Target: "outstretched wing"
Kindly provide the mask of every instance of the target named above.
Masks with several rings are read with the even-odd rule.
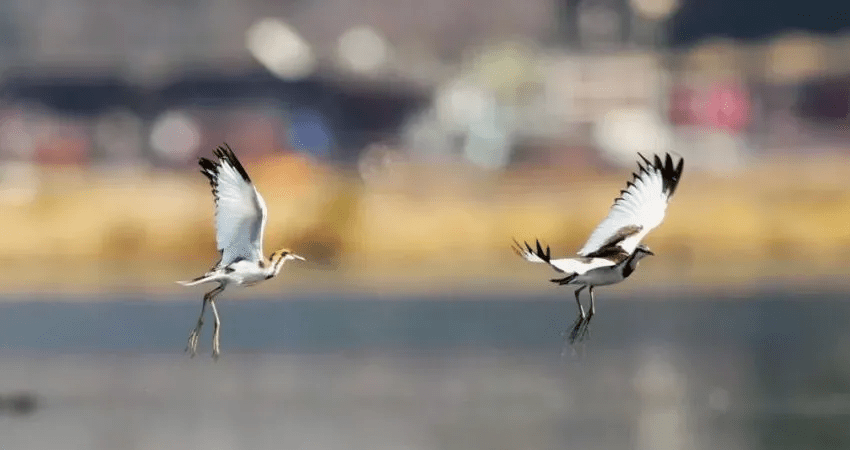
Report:
[[[536,241],[536,249],[531,247],[526,241],[523,246],[515,240],[512,248],[516,254],[531,262],[548,264],[558,272],[570,274],[582,274],[595,268],[615,265],[618,261],[601,258],[573,258],[551,259],[551,250],[547,244],[545,252],[539,241]]]
[[[633,174],[633,178],[615,201],[608,215],[596,228],[578,254],[582,256],[601,256],[618,253],[631,254],[643,238],[663,221],[667,205],[677,186],[683,170],[683,158],[675,165],[669,153],[664,160],[655,155],[653,161],[649,161],[643,155],[639,154],[645,165],[638,162],[639,169],[638,173]]]
[[[206,158],[199,158],[202,173],[209,178],[215,199],[216,209],[215,217],[217,246],[222,255],[218,266],[225,266],[241,259],[256,261],[263,258],[263,249],[262,242],[267,213],[264,200],[254,187],[247,173],[229,146],[225,144],[213,152],[219,159],[215,162]]]

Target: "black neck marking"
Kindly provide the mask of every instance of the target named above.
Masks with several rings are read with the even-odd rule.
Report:
[[[637,250],[623,260],[623,264],[622,273],[623,277],[626,278],[632,274],[636,268],[637,263],[636,258],[637,254]]]

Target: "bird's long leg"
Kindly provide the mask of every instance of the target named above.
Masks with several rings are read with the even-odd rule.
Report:
[[[583,286],[575,291],[575,296],[577,305],[579,310],[579,314],[573,325],[570,333],[568,338],[571,345],[575,343],[575,341],[580,329],[585,322],[588,318],[580,301],[580,292],[584,290],[586,286]]]
[[[204,315],[206,306],[215,296],[223,290],[223,286],[219,285],[219,286],[205,294],[203,298],[202,307],[197,324],[190,334],[185,352],[186,351],[190,352],[190,356],[193,357],[197,354],[197,350],[200,334],[203,324]]]
[[[197,352],[198,341],[199,337],[203,324],[205,310],[211,291],[203,295],[202,307],[197,323],[193,330],[191,331],[185,351],[189,352],[191,357],[195,356]]]
[[[213,297],[210,300],[210,305],[212,309],[214,317],[213,344],[212,356],[214,360],[217,360],[220,354],[220,319]]]
[[[586,319],[577,336],[579,341],[585,339],[589,333],[589,325],[591,320],[595,313],[595,302],[593,290],[593,286],[589,286],[590,303],[590,307]]]

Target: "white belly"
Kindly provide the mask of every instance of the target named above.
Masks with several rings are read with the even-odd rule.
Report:
[[[228,275],[232,282],[240,286],[249,286],[258,283],[267,279],[265,270],[254,263],[246,261],[240,261],[229,266],[234,270],[230,273]]]
[[[620,271],[613,267],[604,267],[602,268],[594,269],[576,277],[570,284],[583,284],[597,286],[609,285],[618,283],[624,279]]]

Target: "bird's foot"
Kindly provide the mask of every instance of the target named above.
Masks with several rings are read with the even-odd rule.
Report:
[[[575,344],[577,341],[581,342],[583,331],[581,330],[585,329],[585,324],[589,322],[589,318],[584,314],[580,314],[575,321],[567,338],[571,346]]]
[[[212,357],[214,361],[218,360],[220,356],[220,349],[219,336],[216,334],[213,339],[212,352]]]
[[[591,321],[592,316],[588,316],[588,317],[584,319],[578,330],[574,339],[574,341],[581,342],[589,339],[590,334],[590,330],[589,326]]]
[[[586,328],[586,324],[590,319],[584,314],[580,314],[576,319],[570,329],[561,332],[561,337],[564,338],[561,355],[562,357],[566,355],[568,349],[572,350],[573,354],[576,354],[575,346],[576,342],[580,342],[582,339],[582,330]]]
[[[200,327],[197,327],[192,330],[188,339],[187,345],[184,352],[189,352],[191,358],[192,357],[196,356],[200,333]]]

